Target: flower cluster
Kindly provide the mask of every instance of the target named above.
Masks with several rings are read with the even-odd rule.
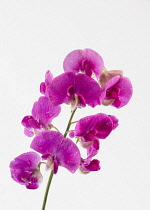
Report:
[[[17,182],[23,185],[28,189],[37,189],[42,180],[42,175],[40,169],[41,164],[46,164],[46,170],[50,169],[55,175],[58,171],[59,166],[61,166],[73,173],[79,168],[84,174],[93,171],[97,171],[101,168],[99,159],[94,159],[100,148],[100,139],[105,139],[118,125],[118,120],[115,116],[102,113],[97,113],[94,115],[86,116],[73,123],[76,123],[73,132],[70,128],[73,122],[72,121],[73,116],[78,108],[83,108],[87,106],[94,107],[102,105],[109,105],[118,108],[125,106],[129,101],[132,95],[132,85],[129,79],[123,76],[123,72],[119,70],[106,71],[102,57],[96,52],[90,49],[86,49],[82,50],[76,50],[69,53],[64,60],[63,64],[64,72],[56,77],[54,77],[50,71],[47,71],[45,77],[45,81],[40,84],[40,93],[43,94],[34,104],[30,115],[24,117],[21,122],[24,127],[24,134],[29,137],[33,137],[30,147],[33,151],[24,153],[14,159],[10,164],[11,177]],[[61,109],[61,104],[71,104],[71,115],[64,135],[59,132],[58,128],[52,124],[53,119],[59,116]],[[83,158],[79,149],[82,146],[86,151],[87,157]]]

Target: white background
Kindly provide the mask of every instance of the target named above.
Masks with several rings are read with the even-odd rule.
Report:
[[[9,162],[19,155],[24,152],[30,151],[29,147],[31,139],[23,135],[23,128],[20,122],[24,116],[30,114],[33,103],[37,100],[40,95],[39,90],[39,83],[44,80],[46,70],[50,69],[55,76],[63,72],[62,64],[65,56],[71,51],[77,49],[91,48],[99,53],[103,57],[107,70],[120,69],[124,70],[124,75],[130,78],[133,84],[134,90],[133,98],[128,105],[118,110],[113,107],[104,107],[88,108],[78,111],[74,119],[99,112],[116,115],[120,119],[119,127],[106,139],[101,142],[101,149],[97,157],[101,162],[102,169],[98,172],[94,172],[87,175],[83,175],[78,171],[73,175],[65,169],[60,167],[57,175],[54,177],[50,191],[47,206],[47,210],[139,210],[146,210],[150,209],[150,203],[149,199],[150,193],[150,156],[149,152],[150,148],[150,110],[149,99],[150,83],[149,76],[150,66],[149,62],[150,52],[150,0],[79,0],[73,1],[65,0],[59,1],[55,0],[0,0],[0,107],[0,124],[1,128],[0,137],[1,146],[0,147],[0,209],[13,210],[22,210],[27,209],[36,210],[40,210],[48,176],[48,172],[43,171],[44,180],[39,189],[34,191],[29,190],[10,179]],[[54,121],[54,123],[63,133],[69,116],[69,107],[65,108],[63,105],[64,110],[59,118]]]

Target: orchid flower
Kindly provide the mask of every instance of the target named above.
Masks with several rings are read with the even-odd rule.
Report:
[[[61,110],[60,106],[54,106],[51,102],[48,97],[42,96],[34,103],[32,110],[32,116],[25,116],[22,120],[22,124],[25,128],[24,131],[25,135],[29,136],[30,137],[34,135],[34,131],[40,131],[44,129],[47,129],[49,125],[50,125],[53,119],[54,118],[58,116]]]
[[[95,74],[97,78],[99,77],[101,73],[103,68],[104,68],[104,63],[102,58],[98,53],[93,50],[89,49],[85,49],[83,50],[77,49],[79,50],[75,50],[69,53],[64,60],[63,65],[64,71],[67,72],[72,72],[77,73],[81,72],[86,74],[86,75],[91,77],[93,73]]]
[[[118,126],[118,120],[115,116],[103,114],[104,113],[99,113],[99,114],[87,116],[83,118],[80,119],[77,123],[75,127],[74,136],[81,137],[81,141],[83,142],[87,142],[92,141],[96,138],[101,139],[105,139],[111,132],[113,130]],[[72,134],[71,134],[72,136],[74,135]]]
[[[37,153],[33,152],[26,152],[28,153],[24,153],[17,157],[12,161],[11,160],[10,166],[11,176],[14,180],[15,181],[22,185],[26,185],[24,186],[28,189],[37,189],[42,181],[42,176],[39,170],[38,165],[39,164],[41,159],[39,155]]]
[[[101,74],[100,79],[100,84],[103,89],[102,98],[103,98],[102,103],[104,105],[111,105],[117,108],[120,108],[126,105],[130,100],[131,99],[133,90],[132,85],[129,79],[128,78],[123,76],[123,72],[118,70],[113,70],[111,71],[106,71]]]
[[[47,91],[50,99],[51,101],[54,105],[58,105],[64,103],[70,103],[74,107],[84,107],[87,105],[86,104],[92,107],[96,107],[95,106],[100,104],[100,99],[102,90],[99,86],[97,82],[93,79],[87,76],[88,75],[80,74],[76,75],[76,74],[72,72],[67,72],[69,73],[64,73],[54,78],[51,82],[47,87]]]
[[[59,165],[64,167],[70,171],[72,173],[74,173],[78,168],[80,164],[80,161],[81,159],[79,150],[75,143],[73,143],[73,141],[68,138],[66,138],[60,133],[56,131],[43,131],[36,135],[33,140],[30,147],[36,151],[42,154],[42,158],[45,160],[47,160],[47,168],[51,168],[54,170],[54,174],[56,174],[58,169],[58,167]]]

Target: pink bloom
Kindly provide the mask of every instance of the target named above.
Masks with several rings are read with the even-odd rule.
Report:
[[[80,159],[81,159],[79,150],[75,143],[70,140],[69,138],[65,138],[61,133],[54,131],[44,131],[35,136],[32,142],[30,147],[36,151],[42,154],[43,159],[47,160],[47,168],[53,167],[54,172],[56,175],[58,168],[59,165],[64,167],[70,171],[72,173],[74,173],[78,168],[80,164]]]
[[[101,73],[104,66],[104,63],[102,58],[98,53],[93,50],[89,49],[85,49],[83,50],[77,49],[79,50],[75,50],[69,53],[64,60],[63,66],[65,72],[72,72],[76,73],[80,72],[84,73],[89,76],[91,77],[93,73],[95,74],[97,78],[99,77]]]
[[[17,157],[12,161],[11,160],[10,166],[11,176],[14,180],[15,181],[22,185],[26,185],[24,186],[28,189],[37,189],[42,181],[42,176],[40,172],[39,171],[38,164],[39,164],[41,159],[39,155],[34,152],[26,152],[28,153],[24,153]]]
[[[54,106],[48,98],[44,96],[43,96],[39,98],[39,100],[34,103],[32,110],[32,116],[25,116],[22,121],[22,125],[25,127],[24,131],[25,135],[29,136],[30,137],[34,135],[34,130],[38,130],[47,129],[48,125],[50,125],[53,119],[54,118],[58,116],[61,110],[60,106]]]
[[[85,117],[80,119],[77,123],[75,128],[74,135],[75,136],[81,137],[81,141],[85,142],[92,141],[96,138],[101,139],[105,139],[111,132],[113,130],[118,126],[118,120],[115,116],[103,114],[104,113],[99,113],[99,114],[88,116]]]
[[[122,76],[122,71],[117,71],[113,70],[111,71],[105,72],[101,74],[100,79],[100,83],[101,87],[103,87],[102,97],[101,97],[103,105],[111,105],[117,108],[120,108],[126,105],[130,100],[131,99],[133,90],[132,85],[130,81],[127,77]]]
[[[76,74],[72,72],[67,72],[69,73],[64,73],[54,78],[51,82],[47,87],[47,92],[51,101],[54,105],[58,105],[64,103],[70,103],[74,107],[78,106],[79,107],[84,107],[87,105],[86,104],[92,107],[96,107],[95,106],[100,104],[100,99],[102,90],[99,86],[97,82],[93,79],[84,74],[80,74],[76,75]]]

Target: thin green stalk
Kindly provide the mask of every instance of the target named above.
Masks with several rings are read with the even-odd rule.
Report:
[[[45,209],[46,204],[49,191],[53,176],[54,174],[52,169],[48,180],[48,181],[45,193],[42,207],[42,210],[46,210]],[[64,134],[64,137],[66,137],[68,132],[71,125],[71,122],[76,110],[78,109],[76,107],[72,112],[72,113],[69,120],[66,130]]]
[[[64,134],[64,137],[66,137],[68,132],[71,125],[71,122],[76,110],[77,110],[77,106],[72,112],[72,113],[69,120],[66,130]]]
[[[46,203],[48,195],[49,190],[53,176],[54,174],[52,169],[48,180],[48,181],[45,193],[42,207],[42,210],[45,210]]]

